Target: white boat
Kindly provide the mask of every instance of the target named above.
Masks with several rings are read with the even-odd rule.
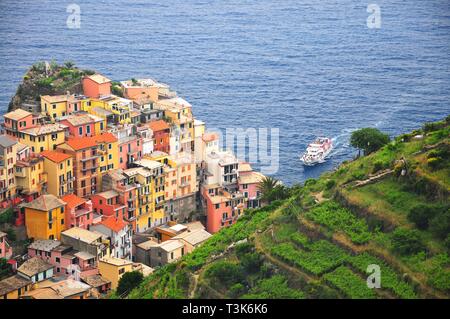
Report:
[[[309,144],[307,148],[305,153],[301,155],[300,160],[305,164],[303,165],[311,166],[316,164],[325,162],[326,158],[328,157],[331,152],[333,148],[332,139],[325,137],[318,137],[314,142]]]

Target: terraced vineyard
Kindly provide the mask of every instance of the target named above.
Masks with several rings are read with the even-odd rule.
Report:
[[[329,172],[316,180],[308,180],[303,186],[289,189],[288,199],[275,202],[261,209],[249,210],[236,224],[217,233],[210,240],[177,263],[160,268],[130,294],[130,298],[365,298],[448,298],[450,294],[450,239],[448,235],[450,224],[449,195],[450,173],[449,120],[396,139],[376,153],[341,165],[335,172]],[[380,266],[381,288],[368,288],[369,265]],[[363,182],[378,174],[380,167],[391,172],[379,179]],[[414,138],[421,133],[424,138]]]

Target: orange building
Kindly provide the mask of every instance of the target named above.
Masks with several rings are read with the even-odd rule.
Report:
[[[58,151],[70,155],[73,159],[73,170],[75,179],[74,186],[74,190],[75,194],[81,197],[85,197],[95,193],[99,190],[98,186],[99,182],[98,178],[99,176],[99,159],[98,146],[94,138],[87,137],[81,138],[73,138],[69,139],[64,143],[58,146]]]
[[[161,151],[166,153],[170,153],[170,128],[168,124],[163,120],[156,120],[158,121],[154,121],[147,123],[147,125],[153,132],[153,140],[154,146],[153,144],[154,151]]]
[[[95,74],[93,75],[87,76],[82,79],[82,83],[84,95],[91,98],[99,98],[103,96],[111,95],[111,80],[99,74]]]

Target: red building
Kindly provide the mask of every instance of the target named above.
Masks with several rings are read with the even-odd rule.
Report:
[[[65,218],[66,227],[68,228],[77,227],[85,229],[89,229],[89,227],[93,222],[93,215],[92,204],[90,200],[83,198],[77,196],[73,194],[69,194],[60,198],[66,203]]]
[[[98,193],[91,196],[92,205],[94,213],[98,214],[102,216],[111,217],[111,216],[116,218],[122,220],[126,210],[126,206],[121,200],[120,195],[117,191],[113,190],[109,190],[104,192]]]
[[[154,121],[147,123],[147,124],[153,132],[153,136],[154,146],[153,144],[154,151],[161,151],[169,154],[170,152],[170,128],[168,124],[163,120],[156,120],[158,121]]]

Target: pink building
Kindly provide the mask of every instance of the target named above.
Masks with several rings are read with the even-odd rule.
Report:
[[[66,125],[68,128],[69,135],[72,137],[91,137],[95,135],[95,124],[99,121],[101,126],[104,125],[103,120],[96,116],[88,114],[75,114],[64,117],[59,123]],[[101,128],[102,131],[104,128]]]
[[[238,218],[243,212],[245,203],[245,199],[241,193],[230,193],[217,184],[204,186],[202,190],[202,195],[204,203],[204,207],[206,208],[206,230],[210,233],[217,233],[221,228],[230,226],[236,222]]]
[[[0,231],[0,258],[3,258],[8,259],[12,257],[12,249],[9,245],[7,241],[7,234],[3,232]]]
[[[90,225],[92,225],[94,220],[92,202],[87,199],[79,197],[74,194],[67,194],[60,199],[67,203],[65,213],[65,222],[67,228],[77,227],[85,229],[89,229]]]
[[[33,114],[27,111],[21,109],[17,109],[4,115],[4,127],[7,135],[12,136],[10,137],[18,138],[19,132],[25,129],[33,128],[37,125],[37,121],[33,115]]]
[[[121,138],[119,140],[119,168],[126,169],[130,167],[130,164],[142,158],[143,145],[142,138],[135,135],[132,135],[127,137]]]
[[[259,183],[261,182],[264,177],[264,175],[258,172],[253,171],[249,163],[239,163],[239,176],[238,178],[239,192],[242,193],[247,200],[246,203],[246,208],[256,208],[261,206],[260,198],[260,192],[258,188]]]
[[[111,94],[111,81],[107,78],[99,74],[95,74],[93,75],[84,77],[82,81],[84,95],[91,98],[99,98],[103,96],[107,96]]]
[[[95,257],[86,252],[81,252],[74,250],[71,246],[62,244],[60,241],[50,240],[37,240],[28,246],[28,254],[30,258],[37,256],[55,267],[54,272],[55,275],[75,275],[75,272],[80,272],[77,274],[86,276],[89,275],[97,274],[98,272],[95,261]]]

